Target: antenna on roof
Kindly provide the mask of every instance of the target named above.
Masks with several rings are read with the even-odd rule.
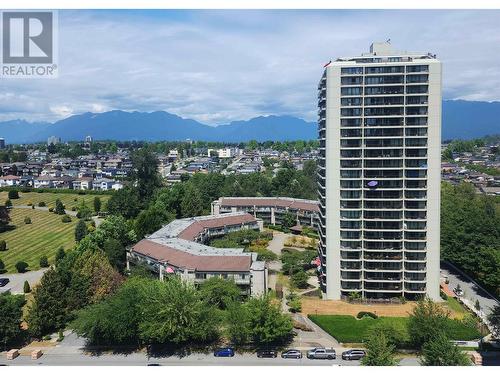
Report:
[[[387,41],[385,42],[390,44],[391,40],[390,38],[386,40]]]

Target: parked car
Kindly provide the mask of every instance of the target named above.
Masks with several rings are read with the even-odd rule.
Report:
[[[350,350],[344,351],[342,354],[342,359],[345,360],[357,360],[361,359],[366,356],[366,352],[363,350],[356,349],[352,349]]]
[[[332,348],[317,347],[312,349],[307,352],[307,358],[312,359],[327,359],[331,360],[336,359],[336,353],[334,349]]]
[[[274,350],[261,350],[257,351],[257,357],[260,358],[276,358],[277,356],[277,352]]]
[[[0,287],[2,287],[6,285],[10,282],[10,279],[8,278],[0,278]]]
[[[294,349],[290,349],[283,352],[282,351],[281,357],[285,359],[301,359],[302,357],[302,352],[298,350]]]
[[[461,297],[464,295],[464,292],[460,286],[459,285],[453,289],[453,293],[454,292],[456,296]]]
[[[227,348],[219,348],[214,351],[214,356],[217,357],[233,357],[235,354],[234,349],[229,347],[225,347]]]

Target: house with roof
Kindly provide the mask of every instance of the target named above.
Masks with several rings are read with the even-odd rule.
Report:
[[[7,175],[5,176],[0,176],[0,187],[6,187],[15,186],[19,185],[21,177],[14,175]]]
[[[220,277],[226,279],[232,279],[241,289],[243,295],[261,295],[267,291],[268,280],[268,272],[265,262],[258,261],[256,253],[246,252],[241,248],[217,248],[205,245],[210,239],[229,233],[245,229],[262,230],[262,221],[247,213],[239,212],[220,215],[212,215],[175,220],[137,243],[127,252],[127,268],[135,264],[144,264],[162,280],[169,275],[177,275],[187,282],[199,284],[212,277]]]

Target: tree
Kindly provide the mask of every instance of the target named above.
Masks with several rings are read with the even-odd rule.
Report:
[[[136,183],[139,196],[144,201],[148,201],[152,196],[154,191],[161,186],[161,179],[158,170],[159,163],[157,157],[152,151],[145,147],[144,147],[132,154],[132,158],[133,170],[132,177]]]
[[[466,366],[471,364],[465,353],[453,343],[449,341],[448,337],[445,334],[441,333],[422,345],[422,353],[421,364],[425,366]]]
[[[171,344],[181,344],[189,341],[202,342],[211,341],[218,337],[219,317],[214,307],[201,300],[194,286],[175,277],[163,282],[156,280],[148,281],[147,292],[141,305],[142,319],[139,328],[141,340],[146,343]]]
[[[23,292],[26,294],[31,292],[31,288],[28,281],[26,280],[25,280],[23,288]]]
[[[33,290],[33,303],[28,307],[27,321],[30,332],[32,336],[39,338],[60,328],[63,328],[67,318],[64,295],[65,297],[66,287],[60,275],[54,269],[49,269],[43,275],[39,285]]]
[[[418,301],[409,318],[408,325],[408,331],[413,343],[417,348],[421,348],[423,344],[435,338],[441,333],[446,335],[447,331],[447,322],[449,318],[449,312],[445,310],[439,305],[427,297]]]
[[[7,245],[5,240],[0,240],[0,251],[6,251],[7,249]]]
[[[138,237],[142,238],[146,235],[154,232],[161,228],[163,224],[170,222],[175,219],[174,215],[168,212],[157,209],[154,205],[146,210],[141,211],[134,223],[134,230]]]
[[[84,220],[82,219],[80,220],[79,220],[75,228],[75,238],[76,242],[79,242],[87,235],[88,231],[87,226]]]
[[[201,298],[210,306],[214,306],[220,309],[227,309],[228,306],[239,299],[241,294],[241,289],[237,286],[233,280],[227,280],[216,277],[212,277],[200,285],[199,289]]]
[[[86,204],[85,200],[83,199],[77,209],[77,218],[84,220],[88,220],[90,219],[92,215],[92,211]]]
[[[55,213],[59,215],[64,215],[65,213],[64,205],[63,204],[60,199],[56,199],[55,204]]]
[[[290,316],[283,314],[279,303],[268,295],[250,299],[239,307],[232,304],[228,312],[229,317],[228,326],[228,331],[232,340],[236,342],[244,343],[250,341],[256,344],[274,344],[283,343],[289,339],[292,333],[293,325]]]
[[[376,332],[369,337],[366,341],[365,346],[367,350],[367,355],[362,359],[361,364],[365,366],[395,366],[398,362],[395,357],[395,348],[393,345],[389,344],[387,339],[384,334],[380,332]]]
[[[104,244],[103,249],[111,265],[120,272],[124,272],[126,261],[126,250],[122,243],[116,239],[112,238],[108,238]]]
[[[99,213],[101,211],[101,207],[102,205],[100,197],[96,196],[93,201],[94,211],[95,213]]]
[[[203,204],[200,193],[197,188],[192,185],[193,184],[188,183],[185,189],[184,195],[181,204],[182,217],[189,217],[198,216],[202,214],[203,210]]]
[[[45,268],[49,266],[49,264],[47,256],[44,255],[40,257],[39,264],[41,268]]]
[[[409,346],[410,341],[410,337],[406,328],[406,326],[403,326],[397,322],[392,320],[378,320],[377,323],[368,329],[366,337],[367,340],[375,335],[382,334],[384,335],[389,345],[393,345],[397,348],[404,348]]]
[[[13,295],[8,292],[0,293],[0,316],[2,317],[0,320],[0,337],[1,342],[4,346],[4,350],[7,350],[7,345],[17,339],[21,334],[22,308],[25,303],[25,299],[23,295]]]
[[[5,271],[5,265],[3,261],[2,260],[1,258],[0,260],[0,274],[4,273]]]
[[[297,223],[296,218],[291,212],[287,211],[283,216],[282,223],[284,227],[289,228],[293,226]]]
[[[15,265],[15,267],[19,274],[20,273],[25,273],[27,270],[29,265],[26,262],[22,261],[18,261]]]
[[[55,259],[56,264],[64,258],[66,254],[65,253],[63,246],[59,247],[56,254]]]
[[[302,270],[301,270],[297,272],[296,272],[291,275],[291,281],[293,285],[297,288],[302,289],[306,288],[309,286],[308,282],[309,276],[307,273]]]
[[[497,338],[500,338],[500,304],[497,304],[492,308],[490,313],[488,316],[488,321],[492,327],[493,333],[492,331],[493,335]]]
[[[9,190],[8,195],[8,199],[19,199],[19,194],[17,190]]]
[[[139,196],[138,191],[134,188],[126,187],[115,192],[107,202],[106,205],[106,210],[109,214],[114,215],[121,215],[126,219],[135,218],[141,209],[141,205]]]

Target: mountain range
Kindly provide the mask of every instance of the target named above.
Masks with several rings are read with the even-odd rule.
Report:
[[[237,121],[217,126],[210,126],[191,119],[186,119],[164,111],[148,112],[129,112],[114,110],[101,113],[86,113],[75,115],[53,123],[45,122],[28,122],[24,120],[15,120],[0,122],[0,137],[5,138],[7,143],[30,143],[47,140],[48,136],[59,136],[63,141],[83,140],[88,134],[95,139],[122,140],[142,140],[151,141],[168,140],[172,141],[189,139],[211,141],[241,142],[253,139],[260,141],[272,140],[279,141],[317,138],[317,127],[315,122],[309,122],[293,116],[262,116],[243,121]],[[500,102],[487,102],[456,100],[444,100],[443,107],[442,139],[468,139],[500,133]]]

